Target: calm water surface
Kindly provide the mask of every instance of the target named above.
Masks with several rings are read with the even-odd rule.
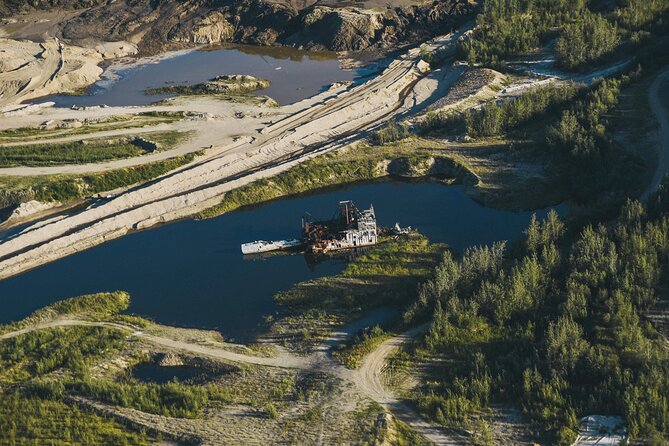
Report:
[[[105,105],[116,106],[143,105],[151,104],[171,95],[148,95],[144,93],[146,89],[174,85],[190,85],[206,81],[216,76],[226,74],[246,74],[271,81],[270,87],[257,93],[270,96],[281,104],[289,104],[314,95],[333,82],[352,80],[358,72],[354,70],[342,70],[334,53],[318,52],[309,52],[283,48],[260,48],[241,46],[238,47],[201,51],[181,52],[172,57],[162,59],[155,62],[118,70],[112,70],[105,73],[100,81],[88,89],[87,95],[81,96],[58,95],[39,99],[53,101],[60,107]]]
[[[460,186],[446,186],[436,183],[409,183],[388,182],[355,186],[341,190],[277,201],[252,209],[235,212],[205,221],[184,221],[129,235],[0,282],[0,324],[23,318],[35,310],[63,298],[101,291],[126,290],[132,295],[131,312],[149,317],[161,323],[181,326],[217,329],[227,336],[240,341],[251,340],[265,316],[279,310],[271,296],[300,281],[339,273],[345,266],[344,260],[330,260],[310,267],[301,255],[280,255],[258,260],[245,259],[240,252],[240,243],[261,239],[272,240],[299,236],[300,217],[307,211],[315,217],[328,218],[333,215],[339,200],[353,199],[362,209],[373,203],[380,225],[389,226],[396,222],[416,228],[435,242],[444,242],[458,250],[474,245],[517,239],[529,221],[531,212],[512,213],[483,207],[468,198]]]

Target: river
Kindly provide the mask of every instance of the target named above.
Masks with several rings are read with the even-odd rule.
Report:
[[[317,218],[329,218],[334,214],[338,201],[353,199],[361,209],[374,204],[379,224],[388,227],[395,223],[416,228],[434,242],[443,242],[460,251],[469,246],[518,239],[530,220],[531,212],[509,212],[483,207],[467,197],[461,186],[445,186],[439,183],[384,182],[353,186],[343,189],[275,201],[203,221],[187,220],[131,234],[0,282],[1,324],[23,318],[35,310],[63,298],[102,291],[126,290],[133,296],[130,311],[161,323],[179,326],[218,329],[227,337],[243,342],[252,340],[265,316],[280,311],[272,299],[275,293],[301,281],[339,273],[345,266],[344,260],[330,260],[310,266],[301,255],[278,255],[263,259],[245,259],[240,252],[240,243],[261,239],[268,240],[299,237],[300,217],[306,212]],[[542,217],[547,211],[543,210],[536,213]]]

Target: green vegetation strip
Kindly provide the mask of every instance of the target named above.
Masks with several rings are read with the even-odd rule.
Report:
[[[8,146],[0,147],[0,167],[4,168],[17,166],[38,167],[54,165],[93,163],[138,156],[149,152],[144,148],[131,141],[122,140],[112,141],[91,140],[48,144],[34,144],[22,146]]]
[[[85,295],[60,301],[36,311],[26,318],[17,322],[0,326],[0,334],[15,331],[24,328],[51,321],[64,316],[75,316],[81,319],[99,320],[109,318],[125,310],[129,306],[130,300],[129,293],[117,291],[117,292],[104,293]]]
[[[16,203],[15,199],[34,199],[45,202],[54,201],[64,202],[82,198],[99,193],[148,181],[191,162],[200,153],[197,152],[153,163],[82,176],[74,175],[58,175],[27,177],[18,177],[0,176],[0,207],[5,207]]]
[[[466,175],[466,170],[456,162],[443,153],[421,148],[421,142],[408,141],[404,144],[393,146],[380,146],[370,147],[362,144],[345,151],[324,155],[305,162],[279,175],[266,179],[262,179],[227,193],[220,204],[206,210],[199,214],[199,218],[210,218],[246,206],[290,195],[308,192],[328,187],[378,179],[393,175],[412,177],[422,177],[432,175],[437,175],[461,179]]]
[[[32,167],[38,167],[71,164],[86,164],[135,157],[156,151],[168,149],[176,145],[188,136],[188,132],[169,131],[145,133],[134,137],[84,140],[68,142],[4,146],[0,146],[0,168],[23,166]]]

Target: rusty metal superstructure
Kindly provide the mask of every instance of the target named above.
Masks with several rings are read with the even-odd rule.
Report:
[[[332,251],[373,245],[378,242],[378,235],[376,218],[373,206],[366,210],[360,211],[351,200],[340,202],[337,211],[331,220],[323,221],[313,221],[308,217],[302,217],[302,239],[309,253],[326,253]]]
[[[351,200],[340,202],[334,215],[330,220],[314,221],[307,213],[302,219],[300,239],[295,239],[272,241],[258,241],[242,244],[241,249],[243,254],[258,254],[273,251],[303,249],[308,254],[323,254],[334,251],[371,246],[377,244],[380,233],[397,235],[399,232],[378,227],[373,206],[366,210],[359,210]]]

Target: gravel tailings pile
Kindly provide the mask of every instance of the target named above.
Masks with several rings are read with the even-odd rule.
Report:
[[[0,39],[0,46],[3,50],[0,54],[0,110],[9,109],[23,101],[56,93],[71,92],[87,86],[98,80],[103,71],[98,65],[103,61],[106,55],[114,56],[130,54],[136,51],[134,46],[123,42],[102,44],[96,50],[66,45],[56,39],[51,39],[41,43],[4,39]]]

